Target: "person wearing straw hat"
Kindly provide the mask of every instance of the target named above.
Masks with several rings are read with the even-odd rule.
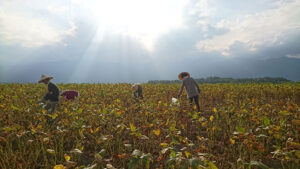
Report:
[[[178,92],[177,98],[179,98],[182,93],[184,88],[186,88],[187,93],[187,97],[189,100],[191,106],[193,101],[193,99],[197,107],[197,111],[200,112],[199,100],[198,96],[200,92],[200,89],[198,85],[194,79],[189,76],[191,75],[187,72],[181,72],[178,76],[178,77],[182,82],[179,93]]]
[[[51,83],[51,79],[53,79],[53,77],[45,75],[41,75],[41,77],[38,83],[43,83],[47,85],[48,87],[48,91],[46,95],[40,100],[39,99],[38,103],[47,103],[45,107],[45,110],[46,108],[48,114],[52,114],[55,110],[56,105],[57,106],[59,99],[59,89],[56,84],[55,85],[52,81]]]
[[[133,84],[131,89],[132,89],[134,93],[133,94],[134,98],[136,99],[140,98],[138,99],[143,99],[142,91],[142,87],[141,84],[135,83],[137,84]]]

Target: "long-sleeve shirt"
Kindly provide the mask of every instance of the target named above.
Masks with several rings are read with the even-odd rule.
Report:
[[[182,95],[180,94],[182,93],[184,88],[186,88],[187,93],[187,97],[190,98],[198,95],[200,90],[199,86],[198,85],[194,79],[190,77],[186,77],[182,82],[179,93],[178,94],[178,95]]]
[[[49,82],[48,85],[48,92],[44,97],[45,100],[55,101],[59,101],[59,89],[56,84],[55,84],[51,82]]]
[[[137,89],[134,93],[135,98],[143,98],[142,93],[142,87],[139,83],[137,86]]]

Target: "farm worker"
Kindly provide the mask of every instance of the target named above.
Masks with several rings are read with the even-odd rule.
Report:
[[[79,92],[75,90],[65,90],[63,91],[62,91],[60,95],[62,96],[62,100],[76,100],[74,99],[78,100],[79,96]]]
[[[138,98],[142,99],[143,97],[142,92],[142,88],[141,84],[135,83],[137,84],[133,84],[132,87],[132,89],[134,93],[132,94],[134,94],[134,98]]]
[[[51,113],[51,115],[54,111],[56,106],[57,106],[59,99],[59,89],[56,84],[55,85],[52,81],[51,83],[51,79],[53,79],[53,77],[45,75],[41,75],[41,79],[37,82],[39,83],[43,83],[47,85],[48,85],[48,91],[46,95],[40,100],[39,99],[38,103],[43,103],[47,102],[45,109],[46,109],[48,114]]]
[[[187,94],[187,96],[189,100],[190,105],[192,105],[193,99],[197,107],[197,110],[199,113],[200,109],[199,103],[198,98],[199,100],[198,96],[200,92],[200,89],[198,85],[194,79],[189,76],[191,75],[187,72],[181,72],[178,76],[178,77],[182,82],[179,93],[178,93],[177,97],[179,98],[181,94],[182,93],[184,88],[186,88]]]

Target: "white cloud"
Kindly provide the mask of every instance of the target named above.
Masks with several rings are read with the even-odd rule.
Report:
[[[24,47],[37,47],[59,43],[65,44],[63,41],[66,36],[71,36],[75,34],[76,26],[70,20],[65,20],[65,23],[60,25],[48,19],[49,15],[44,15],[43,12],[49,11],[57,14],[62,13],[66,11],[66,7],[51,8],[46,5],[43,7],[37,5],[33,7],[29,6],[25,1],[16,1],[12,2],[6,2],[1,4],[0,11],[0,43],[9,45],[16,44],[20,45]]]
[[[300,59],[300,52],[299,54],[291,55],[290,54],[286,55],[286,57],[291,58],[293,58]]]
[[[188,12],[189,15],[196,15],[198,17],[197,24],[202,25],[208,24],[207,23],[209,18],[215,9],[212,7],[211,6],[213,5],[210,5],[208,0],[198,0],[195,4]]]
[[[248,47],[249,51],[255,51],[261,46],[272,45],[278,43],[282,43],[281,40],[287,32],[293,31],[296,33],[300,31],[300,0],[296,0],[291,2],[280,1],[280,3],[276,3],[277,8],[271,9],[265,11],[250,15],[242,16],[238,19],[234,21],[228,21],[224,20],[220,22],[215,25],[217,28],[229,30],[225,34],[214,36],[213,38],[200,41],[196,44],[196,47],[207,52],[211,52],[215,51],[219,52],[225,56],[230,56],[230,47],[237,42],[245,44]]]
[[[57,15],[65,14],[68,10],[69,9],[65,6],[55,7],[51,6],[53,7],[48,7],[49,12],[53,13],[54,14],[59,14]]]

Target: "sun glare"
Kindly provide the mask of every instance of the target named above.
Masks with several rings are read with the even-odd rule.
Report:
[[[135,38],[142,42],[145,48],[152,51],[155,40],[159,35],[168,31],[168,30],[182,26],[182,9],[183,9],[185,0],[180,0],[176,1],[170,0],[111,0],[96,0],[94,1],[89,1],[89,7],[92,11],[94,15],[95,22],[97,22],[99,26],[99,31],[105,32],[109,32],[125,34]]]

